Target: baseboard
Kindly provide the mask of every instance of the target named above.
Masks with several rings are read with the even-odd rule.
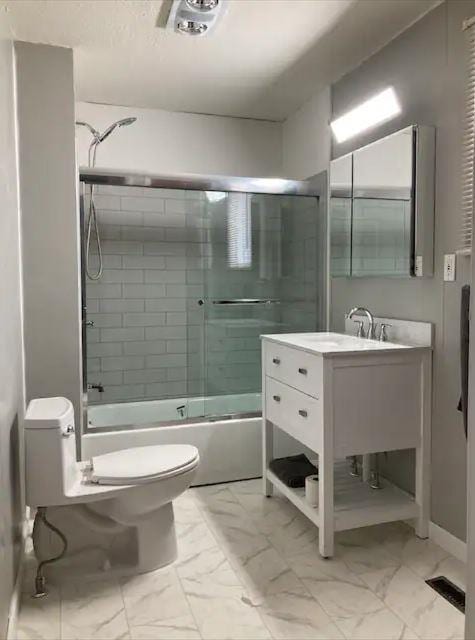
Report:
[[[8,623],[7,634],[7,640],[16,640],[17,636],[17,625],[19,612],[21,601],[23,574],[23,557],[22,559],[15,583],[15,584],[10,603]]]
[[[467,560],[467,544],[449,532],[433,522],[429,522],[429,537],[433,542],[437,544],[465,564]]]

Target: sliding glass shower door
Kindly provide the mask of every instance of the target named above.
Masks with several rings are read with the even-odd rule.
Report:
[[[324,329],[325,266],[325,214],[319,208],[319,197],[218,190],[210,178],[210,190],[187,183],[175,187],[170,179],[162,186],[136,186],[134,176],[116,177],[111,184],[108,175],[93,189],[101,246],[101,256],[94,238],[89,248],[89,272],[95,273],[102,263],[102,274],[94,281],[87,276],[85,267],[89,185],[83,185],[83,269],[85,392],[89,406],[89,427],[108,428],[165,424],[259,413],[261,406],[260,334],[320,330]]]
[[[322,330],[324,255],[323,246],[324,234],[317,198],[311,197],[244,193],[207,192],[205,219],[208,242],[207,255],[204,261],[203,337],[204,379],[204,413],[210,417],[245,415],[261,412],[261,356],[260,334]]]

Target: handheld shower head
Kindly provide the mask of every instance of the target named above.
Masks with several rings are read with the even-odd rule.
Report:
[[[109,126],[103,133],[99,135],[97,142],[100,143],[104,141],[117,127],[128,126],[132,124],[136,121],[136,117],[128,117],[130,118],[125,118],[118,121]]]

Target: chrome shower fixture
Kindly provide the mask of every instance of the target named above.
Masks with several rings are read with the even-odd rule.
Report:
[[[198,36],[207,35],[222,16],[228,0],[173,0],[166,26],[176,32],[189,35]]]
[[[92,184],[89,188],[89,210],[86,222],[85,259],[85,271],[89,279],[94,280],[99,280],[103,272],[103,261],[101,241],[97,215],[94,200],[94,189]],[[133,124],[138,119],[135,117],[128,117],[115,122],[108,127],[101,133],[91,125],[84,121],[76,121],[76,126],[83,126],[88,129],[93,137],[88,150],[88,163],[89,167],[95,167],[96,162],[97,148],[105,139],[109,137],[116,128]],[[98,261],[97,270],[93,270],[90,263],[90,253],[93,234],[95,237]]]

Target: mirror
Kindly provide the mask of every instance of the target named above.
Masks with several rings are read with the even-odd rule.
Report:
[[[330,200],[331,276],[362,277],[404,277],[432,275],[433,267],[433,188],[434,166],[434,130],[428,127],[409,126],[405,129],[346,155],[331,162],[330,175],[331,196]]]

